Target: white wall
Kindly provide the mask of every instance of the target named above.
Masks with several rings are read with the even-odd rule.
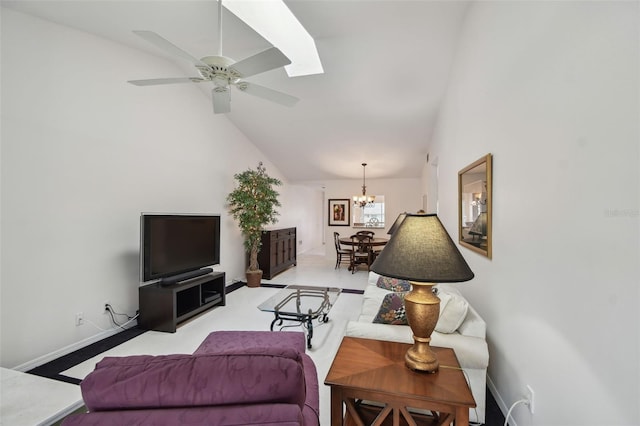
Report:
[[[215,269],[227,272],[227,282],[244,279],[245,258],[238,226],[225,212],[225,196],[233,189],[233,174],[263,162],[272,176],[282,179],[282,175],[224,115],[213,115],[209,98],[194,86],[187,85],[141,88],[125,83],[131,77],[155,69],[162,76],[180,73],[175,64],[94,36],[2,8],[2,26],[1,241],[1,363],[2,367],[33,366],[106,334],[100,330],[112,326],[103,312],[104,301],[108,299],[119,312],[134,313],[138,306],[139,212],[206,212],[222,214],[221,265]],[[300,226],[305,244],[312,246],[321,240],[321,232],[299,222],[307,215],[317,224],[317,207],[306,214],[299,206],[319,204],[318,192],[286,184],[278,189],[281,195],[280,221],[288,226]],[[86,325],[75,327],[75,313],[84,312]]]
[[[523,396],[527,383],[535,390],[536,410],[532,416],[524,406],[514,409],[517,425],[640,425],[639,403],[639,300],[638,285],[640,249],[639,168],[639,2],[506,2],[480,1],[471,4],[431,152],[439,158],[438,194],[441,218],[449,230],[457,228],[457,171],[489,152],[494,154],[494,181],[493,261],[460,248],[477,277],[459,286],[487,321],[490,350],[489,378],[506,407]]]
[[[400,213],[407,212],[415,212],[422,208],[422,195],[423,191],[420,179],[367,179],[367,193],[374,195],[385,195],[385,229],[373,229],[377,236],[388,237],[386,233]],[[328,199],[351,199],[355,195],[361,195],[361,182],[354,180],[332,180],[324,183],[325,187],[324,213],[325,237],[326,241],[325,250],[326,257],[335,260],[336,253],[333,241],[333,232],[339,232],[341,237],[347,237],[362,229],[343,226],[328,226]],[[350,220],[351,225],[354,220]]]
[[[423,165],[421,184],[422,184],[423,200],[423,208],[427,214],[438,213],[438,157],[432,158]]]
[[[285,227],[289,225],[296,228],[297,240],[297,253],[300,254],[311,250],[321,245],[323,232],[322,221],[322,190],[313,186],[295,185],[289,185],[280,200],[284,207],[278,210],[280,213],[278,227]]]

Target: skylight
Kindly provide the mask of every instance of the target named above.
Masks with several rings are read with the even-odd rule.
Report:
[[[289,77],[319,74],[324,72],[315,44],[314,40],[282,0],[224,0],[223,5],[230,11],[273,45],[282,51],[291,61],[290,65],[284,66]]]

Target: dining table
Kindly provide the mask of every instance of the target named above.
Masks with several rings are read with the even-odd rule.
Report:
[[[368,270],[369,268],[376,257],[388,242],[390,240],[386,238],[376,237],[370,238],[369,244],[373,253],[367,257],[366,265]],[[343,237],[339,239],[340,244],[343,244],[347,246],[356,246],[360,244],[360,241],[356,240],[355,241],[350,237]],[[354,273],[357,264],[362,263],[355,260],[353,256],[351,256],[351,263],[348,269]],[[381,247],[376,250],[375,247]]]
[[[373,237],[370,242],[371,247],[372,246],[383,246],[387,244],[389,240],[388,238],[374,237]],[[348,245],[351,246],[356,245],[358,244],[357,240],[354,244],[354,241],[350,238],[352,237],[340,237],[339,240],[340,244]]]

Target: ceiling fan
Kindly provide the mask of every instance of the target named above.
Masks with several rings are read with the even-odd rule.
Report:
[[[240,91],[289,107],[294,105],[300,100],[295,97],[269,88],[245,81],[242,79],[290,64],[292,62],[278,49],[273,47],[259,53],[236,62],[232,59],[222,56],[222,0],[218,0],[218,35],[219,43],[217,56],[208,56],[198,59],[152,31],[134,31],[134,33],[159,48],[174,56],[187,60],[194,64],[201,77],[164,78],[141,80],[131,80],[127,82],[137,86],[144,86],[183,83],[191,83],[212,82],[216,86],[212,89],[213,109],[216,114],[230,112],[230,105],[231,101],[230,90],[232,85]]]

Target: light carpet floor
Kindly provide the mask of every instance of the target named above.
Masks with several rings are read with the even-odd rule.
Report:
[[[191,354],[212,331],[225,330],[268,330],[274,317],[273,313],[259,311],[257,306],[276,293],[280,289],[263,287],[257,288],[241,287],[227,295],[226,306],[215,308],[181,325],[175,333],[169,333],[149,331],[99,355],[62,372],[66,376],[82,379],[93,370],[96,363],[106,356],[121,356],[145,354],[156,355],[182,353]],[[357,318],[362,300],[362,294],[342,293],[329,313],[329,322],[320,324],[315,321],[312,348],[307,350],[317,367],[320,390],[320,417],[321,425],[330,425],[330,389],[323,383],[341,341],[348,321]],[[292,284],[337,287],[346,289],[363,290],[367,280],[367,270],[361,270],[352,275],[343,265],[339,270],[334,269],[334,260],[326,258],[322,255],[308,254],[299,256],[297,266],[286,271],[270,280],[262,281],[267,283],[288,285]],[[305,331],[301,325],[284,329],[288,331]]]

